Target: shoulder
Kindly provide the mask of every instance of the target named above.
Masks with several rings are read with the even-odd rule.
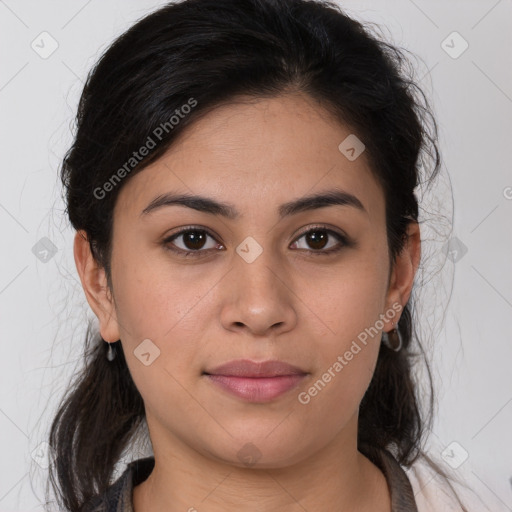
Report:
[[[154,466],[154,457],[147,457],[145,458],[136,460],[129,463],[124,471],[114,483],[110,485],[104,493],[96,495],[92,498],[82,507],[81,512],[133,512],[133,488],[147,478],[151,472]]]
[[[416,502],[418,508],[418,512],[437,512],[441,510],[444,512],[460,512],[464,510],[475,512],[481,512],[485,509],[466,508],[462,508],[461,503],[467,508],[468,503],[474,503],[469,494],[468,490],[456,480],[450,480],[450,484],[429,465],[424,461],[419,459],[411,466],[404,469],[412,486]]]
[[[390,450],[368,446],[363,448],[365,454],[382,472],[386,479],[390,495],[392,512],[419,512],[417,508],[413,491],[407,475]]]

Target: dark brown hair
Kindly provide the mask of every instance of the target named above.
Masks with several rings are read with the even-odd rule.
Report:
[[[418,204],[414,188],[434,179],[440,167],[436,124],[424,94],[407,73],[410,65],[403,51],[377,37],[369,28],[347,16],[335,3],[309,0],[188,0],[166,5],[142,19],[114,41],[88,75],[79,103],[74,142],[63,160],[61,175],[69,218],[73,228],[85,232],[95,259],[105,268],[110,287],[110,262],[113,210],[120,188],[135,174],[163,155],[186,127],[222,103],[233,101],[237,96],[274,97],[291,90],[308,94],[364,141],[371,168],[384,191],[390,261],[394,260],[405,244],[407,223],[418,220]],[[52,423],[49,441],[57,456],[49,475],[61,508],[75,512],[95,494],[104,493],[111,481],[115,466],[145,420],[144,403],[131,378],[120,343],[115,343],[117,356],[112,363],[106,359],[107,344],[90,328],[85,339],[84,368],[75,378]],[[410,303],[405,306],[398,325],[403,340],[403,350],[394,353],[382,344],[373,378],[360,405],[358,448],[368,454],[375,449],[392,449],[398,461],[407,467],[423,455],[441,476],[448,477],[422,450],[422,442],[432,423],[434,396],[431,375],[422,345],[415,335]],[[421,397],[414,382],[412,369],[418,358],[428,367],[429,394]],[[156,147],[132,168],[126,169],[126,162],[161,126]],[[173,114],[193,98],[195,105],[174,124],[169,121]],[[123,167],[122,179],[112,182],[113,174]]]

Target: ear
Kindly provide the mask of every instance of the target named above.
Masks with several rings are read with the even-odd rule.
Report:
[[[77,269],[88,303],[100,322],[100,332],[103,339],[108,342],[114,342],[120,340],[118,325],[115,310],[115,306],[111,292],[107,284],[106,274],[104,268],[100,266],[93,256],[85,231],[79,230],[76,234],[74,240],[74,258]]]
[[[397,302],[401,307],[400,312],[408,302],[411,292],[415,275],[419,265],[421,254],[421,242],[419,225],[416,221],[412,221],[407,225],[406,236],[407,238],[401,251],[397,256],[391,272],[389,285],[386,297],[386,311],[396,308]],[[384,331],[388,332],[393,329],[392,322],[397,323],[400,315],[392,319],[386,321]]]

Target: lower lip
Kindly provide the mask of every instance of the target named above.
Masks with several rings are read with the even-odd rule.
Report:
[[[251,402],[267,402],[276,398],[297,386],[306,375],[304,374],[296,374],[292,375],[271,377],[262,377],[254,378],[233,376],[213,375],[206,375],[210,381],[232,394]]]

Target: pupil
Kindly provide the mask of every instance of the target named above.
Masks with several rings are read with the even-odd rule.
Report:
[[[184,234],[184,242],[187,247],[191,249],[199,249],[203,246],[205,241],[205,237],[204,233],[197,231],[192,231]]]
[[[326,231],[312,231],[307,236],[307,242],[312,248],[317,249],[322,249],[326,244],[328,237]]]

